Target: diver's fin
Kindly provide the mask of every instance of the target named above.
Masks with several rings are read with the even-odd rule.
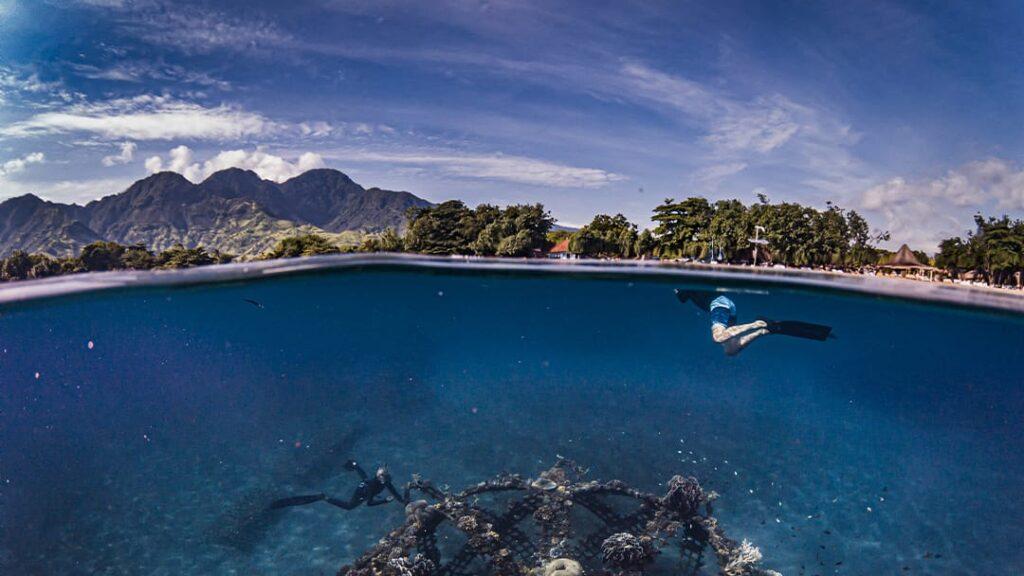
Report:
[[[680,302],[685,304],[689,300],[690,292],[684,291],[677,288],[674,291],[677,298]]]
[[[824,341],[828,339],[833,329],[829,326],[797,321],[775,321],[762,318],[768,324],[767,328],[770,334],[778,334],[820,341]]]
[[[326,499],[326,495],[321,493],[322,494],[296,496],[277,500],[271,503],[268,508],[272,510],[277,509],[294,506],[304,505],[320,501]]]

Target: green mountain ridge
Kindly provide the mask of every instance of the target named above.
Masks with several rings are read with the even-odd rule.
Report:
[[[30,194],[0,202],[0,256],[16,250],[47,253],[57,257],[77,254],[88,243],[103,239],[124,244],[141,243],[154,250],[163,250],[179,243],[187,247],[202,246],[242,256],[257,256],[283,238],[301,234],[320,233],[339,245],[357,243],[362,235],[389,229],[404,230],[408,208],[430,206],[429,202],[407,192],[388,191],[377,188],[364,189],[340,171],[328,169],[311,170],[280,184],[259,178],[254,172],[233,168],[218,172],[196,185],[174,172],[161,172],[138,181],[124,191],[91,202],[84,206],[49,202]]]

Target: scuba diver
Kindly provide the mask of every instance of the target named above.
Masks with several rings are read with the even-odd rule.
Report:
[[[691,302],[700,309],[710,314],[712,340],[722,345],[724,351],[727,356],[735,356],[756,339],[768,334],[777,334],[822,341],[829,339],[832,327],[797,321],[774,321],[763,318],[744,324],[736,324],[737,310],[735,303],[727,296],[705,291],[686,291],[675,289],[676,296],[682,303]]]
[[[355,460],[350,460],[345,463],[346,470],[357,472],[361,480],[351,496],[347,501],[330,497],[323,493],[290,497],[274,501],[268,508],[272,510],[294,506],[309,504],[320,501],[325,501],[330,504],[346,510],[351,510],[363,504],[371,507],[385,504],[396,501],[406,505],[409,501],[407,488],[404,494],[399,494],[392,482],[390,474],[384,466],[378,468],[373,477],[369,476]],[[384,498],[378,498],[386,489],[391,495]]]

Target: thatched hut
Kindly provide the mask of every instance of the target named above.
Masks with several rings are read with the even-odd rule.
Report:
[[[879,272],[883,274],[892,274],[904,277],[909,277],[934,281],[937,275],[940,280],[945,271],[940,269],[920,262],[911,249],[904,243],[895,254],[891,256],[883,263],[878,265]]]

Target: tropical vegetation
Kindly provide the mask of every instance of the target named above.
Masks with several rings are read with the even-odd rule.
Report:
[[[876,245],[890,238],[888,232],[872,232],[862,215],[828,202],[824,210],[787,202],[773,204],[762,194],[751,206],[734,199],[711,202],[704,198],[667,199],[653,209],[654,229],[641,229],[621,214],[599,214],[578,230],[553,229],[553,219],[541,204],[510,205],[504,208],[487,204],[471,208],[458,200],[409,210],[404,234],[388,227],[383,232],[363,234],[360,244],[339,241],[336,235],[308,233],[283,238],[260,255],[260,259],[290,258],[349,252],[409,252],[434,255],[463,255],[525,257],[539,254],[567,239],[569,253],[590,258],[685,258],[737,263],[751,262],[754,236],[766,241],[766,253],[773,262],[794,266],[857,268],[879,264],[891,254]],[[0,280],[40,278],[78,272],[185,268],[232,261],[234,256],[201,247],[187,248],[180,243],[157,253],[140,244],[126,245],[101,240],[86,245],[77,256],[57,258],[41,253],[30,254],[17,250],[0,261]],[[943,239],[934,260],[921,251],[913,251],[922,263],[933,263],[954,277],[980,279],[995,285],[1020,284],[1024,269],[1024,221],[980,216],[975,217],[976,230],[965,237]]]
[[[994,285],[1021,285],[1021,277],[1024,272],[1024,221],[1011,219],[1005,215],[1000,218],[986,217],[979,214],[975,216],[976,229],[965,238],[957,237],[948,238],[940,242],[935,259],[936,266],[945,269],[954,277],[978,279]]]

